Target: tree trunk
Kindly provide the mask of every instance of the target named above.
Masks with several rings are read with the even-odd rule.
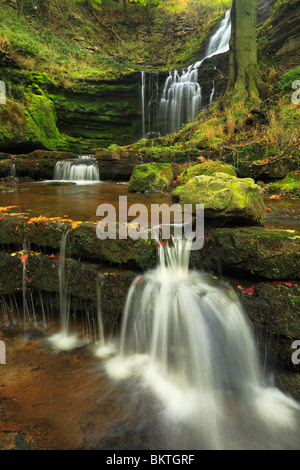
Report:
[[[257,62],[257,22],[258,0],[233,0],[231,15],[232,28],[230,44],[230,56],[229,79],[226,92],[222,102],[226,105],[233,101],[243,101],[248,97],[256,101],[259,100],[260,95],[259,88],[259,74]]]

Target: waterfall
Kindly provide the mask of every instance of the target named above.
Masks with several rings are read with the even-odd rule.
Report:
[[[143,71],[141,73],[141,93],[142,115],[142,138],[152,138],[158,131],[157,125],[158,115],[159,92],[158,79],[158,73],[154,72],[147,74]]]
[[[173,72],[169,72],[169,76],[166,80],[159,106],[159,114],[163,124],[163,128],[162,130],[164,134],[176,132],[180,130],[182,123],[194,120],[198,114],[201,108],[202,99],[201,88],[198,82],[198,70],[190,66],[187,70],[183,69],[181,73],[176,70]]]
[[[198,81],[198,71],[202,64],[205,60],[219,54],[226,53],[229,49],[229,44],[231,33],[231,11],[228,10],[218,29],[209,41],[205,55],[202,59],[186,68],[181,70],[170,71],[168,76],[164,84],[160,98],[156,97],[153,101],[158,103],[156,108],[151,111],[151,98],[148,102],[148,131],[145,130],[146,114],[146,95],[150,93],[147,85],[146,74],[142,71],[142,114],[143,138],[149,137],[152,133],[156,134],[159,132],[164,135],[169,133],[178,132],[183,124],[195,120],[203,105],[202,88]],[[215,94],[215,84],[214,82],[209,104],[211,104]],[[154,96],[153,89],[151,95]]]
[[[11,167],[11,177],[12,179],[16,179],[17,178],[16,167],[15,163],[16,161],[16,157],[13,157],[13,158],[10,165]]]
[[[91,157],[87,156],[79,156],[78,159],[62,161],[57,162],[54,171],[54,175],[53,179],[60,181],[80,181],[78,182],[87,181],[100,181],[100,174],[98,164]]]
[[[106,371],[116,381],[126,380],[127,388],[131,383],[134,390],[128,393],[137,404],[156,401],[154,422],[158,423],[167,449],[248,449],[292,447],[297,439],[297,421],[300,409],[298,404],[275,388],[264,383],[253,334],[246,315],[230,287],[203,273],[189,269],[189,246],[183,240],[174,240],[174,247],[159,247],[159,263],[156,269],[137,277],[131,286],[124,311],[119,354],[106,362]],[[149,416],[150,426],[154,416]]]
[[[210,96],[209,105],[210,105],[212,104],[215,92],[215,81],[213,81],[213,85],[212,90]]]
[[[231,10],[228,10],[218,29],[214,35],[210,39],[207,49],[206,53],[203,59],[194,64],[196,68],[200,67],[205,60],[212,57],[229,51],[229,45],[231,33]]]
[[[141,83],[142,81],[141,88],[141,93],[142,99],[141,97],[142,105],[142,128],[143,138],[146,138],[145,127],[145,73],[143,70],[141,73]]]
[[[59,284],[59,299],[60,321],[60,332],[56,334],[49,338],[53,345],[57,349],[64,350],[73,349],[78,342],[77,335],[70,334],[69,322],[70,318],[70,297],[68,293],[66,275],[66,247],[69,230],[66,230],[62,235],[60,243],[59,262],[58,270]]]

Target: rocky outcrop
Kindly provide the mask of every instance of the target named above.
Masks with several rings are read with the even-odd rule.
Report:
[[[276,2],[280,4],[272,7],[275,11],[271,18],[271,24],[267,21],[259,34],[264,40],[263,53],[267,52],[281,56],[288,53],[299,55],[300,45],[300,23],[299,0],[293,0],[286,2]]]
[[[214,230],[207,231],[204,246],[202,250],[198,252],[192,253],[192,261],[194,266],[200,268],[202,264],[205,270],[209,270],[213,269],[222,274],[233,274],[254,279],[285,280],[300,278],[300,237],[298,232],[290,230],[282,230],[268,229],[257,227],[250,228],[218,228]]]
[[[137,140],[141,133],[139,102],[139,73],[125,74],[119,78],[113,77],[111,81],[99,79],[95,80],[79,80],[70,87],[55,84],[45,73],[31,72],[25,70],[5,69],[2,78],[13,95],[22,86],[25,91],[22,98],[14,101],[8,98],[6,105],[0,106],[0,150],[13,153],[28,152],[37,149],[60,150],[67,150],[77,153],[89,153],[93,147],[102,146],[106,147],[115,142],[123,145]]]
[[[300,339],[300,305],[299,282],[291,280],[287,282],[259,283],[250,288],[239,289],[241,300],[246,310],[253,325],[260,345],[266,356],[267,361],[279,370],[295,370],[291,357],[294,351],[292,348],[292,342]]]
[[[250,223],[256,225],[261,225],[265,217],[265,210],[261,188],[251,179],[240,179],[234,176],[223,173],[216,173],[211,176],[207,176],[203,175],[194,177],[185,184],[177,195],[180,199],[180,204],[192,204],[194,213],[196,210],[196,204],[204,204],[204,214],[205,218],[215,220],[228,220],[232,224],[237,223],[238,225]]]

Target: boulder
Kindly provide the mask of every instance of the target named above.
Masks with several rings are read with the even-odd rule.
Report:
[[[234,176],[223,173],[216,173],[211,176],[202,175],[194,177],[185,184],[179,194],[181,204],[192,204],[194,213],[196,208],[196,204],[204,204],[205,216],[208,219],[221,219],[229,220],[238,225],[244,224],[262,225],[265,217],[265,208],[263,200],[262,189],[250,178],[244,179],[240,179]]]
[[[177,177],[177,181],[180,186],[184,184],[191,179],[196,176],[205,175],[209,176],[216,173],[223,173],[228,174],[233,176],[237,176],[236,169],[231,165],[223,164],[218,161],[203,161],[198,164],[194,165],[180,173],[181,174]],[[202,156],[198,158],[203,158]]]
[[[174,168],[172,164],[161,164],[152,163],[148,164],[144,164],[136,166],[130,179],[128,187],[129,191],[136,192],[146,192],[167,191],[171,188],[174,177]]]

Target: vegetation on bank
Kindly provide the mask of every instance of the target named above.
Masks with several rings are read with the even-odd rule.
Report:
[[[0,141],[3,150],[12,148],[15,153],[41,148],[56,150],[88,151],[102,144],[132,142],[137,134],[140,124],[137,109],[139,105],[137,97],[133,98],[133,87],[125,81],[127,75],[145,68],[166,68],[187,64],[199,57],[202,42],[232,2],[216,0],[212,1],[179,2],[179,8],[172,9],[173,2],[165,2],[163,7],[152,5],[150,9],[139,2],[104,2],[100,5],[101,13],[91,2],[61,1],[24,0],[20,2],[0,0],[0,18],[2,25],[0,36],[0,61],[3,78],[7,85],[8,99],[6,107],[0,107]],[[259,29],[260,68],[265,86],[261,102],[257,104],[249,100],[231,107],[223,113],[217,104],[201,113],[195,122],[186,124],[179,133],[148,141],[143,140],[129,147],[148,162],[167,163],[196,163],[199,156],[234,165],[239,176],[250,176],[256,179],[282,179],[291,171],[297,171],[299,164],[299,107],[292,102],[292,83],[300,78],[300,67],[291,66],[285,55],[278,65],[278,59],[263,54],[268,28],[286,6],[286,2],[272,2],[271,17]],[[115,82],[121,76],[124,83]],[[82,125],[86,117],[89,123]]]
[[[49,1],[36,0],[8,1],[0,0],[0,19],[1,24],[0,43],[0,61],[6,65],[11,64],[26,70],[38,71],[48,74],[52,81],[57,82],[66,87],[78,79],[112,79],[121,74],[147,69],[167,69],[186,65],[199,58],[199,48],[212,27],[222,16],[226,8],[230,7],[230,1],[210,1],[182,2],[181,8],[168,8],[169,3],[172,7],[172,2],[166,2],[158,7],[153,5],[149,14],[140,3],[128,3],[124,10],[123,2],[104,2],[100,12],[87,2],[79,2],[75,0]]]
[[[0,0],[0,56],[1,78],[6,84],[8,99],[6,109],[0,108],[0,149],[16,153],[40,148],[86,152],[99,145],[105,146],[117,141],[122,144],[134,141],[139,134],[140,123],[138,94],[136,89],[138,78],[132,79],[132,73],[147,69],[163,70],[186,65],[199,58],[201,44],[229,6],[231,1],[225,0],[179,2],[180,8],[172,8],[172,2],[144,7],[143,2],[102,2],[100,11],[91,2],[30,0]],[[45,118],[37,119],[36,104],[41,110],[41,97],[44,93]],[[48,137],[44,134],[43,124],[47,120],[50,124]],[[33,95],[34,103],[29,107],[28,93]],[[82,121],[89,121],[83,126]]]
[[[299,125],[300,107],[292,101],[293,90],[292,85],[296,77],[300,77],[300,71],[299,66],[277,77],[273,68],[266,67],[263,71],[264,80],[267,85],[266,93],[262,101],[254,106],[250,100],[244,103],[233,106],[224,112],[220,111],[217,102],[212,108],[201,113],[194,122],[185,125],[179,133],[174,134],[148,141],[141,141],[135,145],[143,155],[153,155],[153,161],[166,161],[164,156],[169,154],[171,148],[173,153],[181,152],[185,155],[195,155],[218,161],[233,165],[236,169],[239,176],[250,176],[258,180],[282,179],[291,171],[298,172],[300,165],[300,129]]]

